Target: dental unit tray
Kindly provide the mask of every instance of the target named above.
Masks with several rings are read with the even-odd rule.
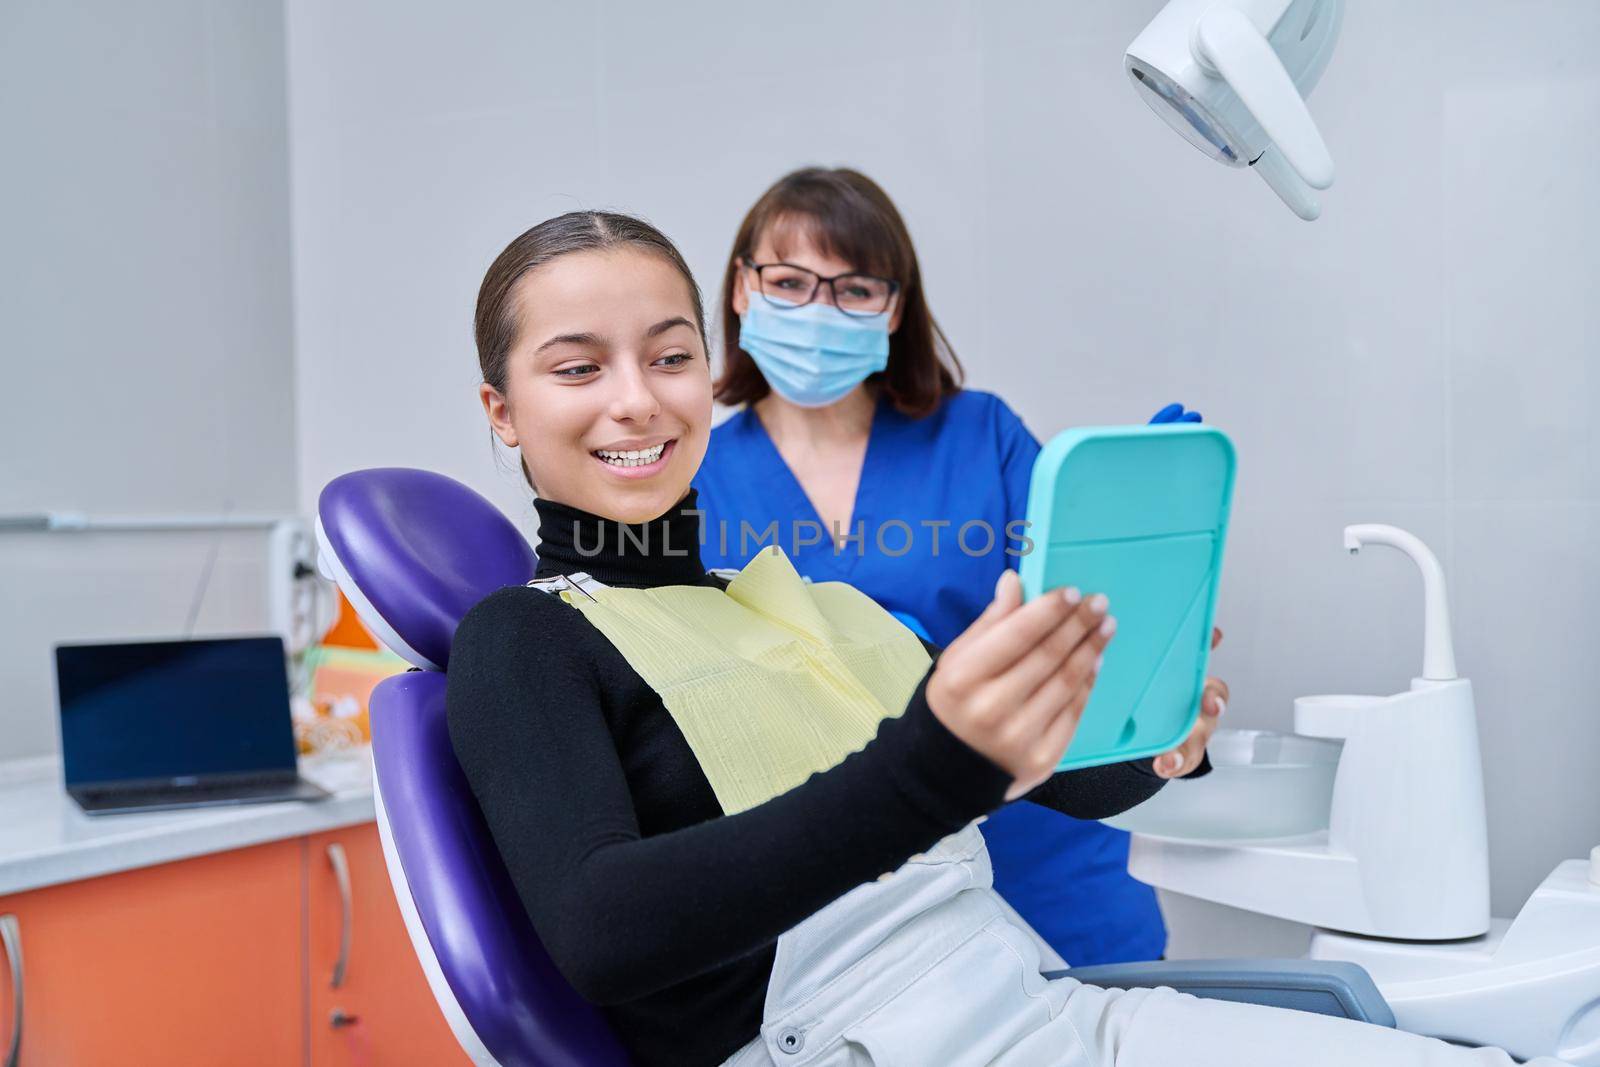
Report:
[[[1192,424],[1073,429],[1057,435],[1042,451],[1033,467],[1027,516],[1033,549],[1023,556],[1019,571],[1026,600],[1067,585],[1107,596],[1118,627],[1078,729],[1060,764],[1062,770],[1114,763],[1169,752],[1186,738],[1198,714],[1205,676],[1236,465],[1229,437],[1212,427]]]

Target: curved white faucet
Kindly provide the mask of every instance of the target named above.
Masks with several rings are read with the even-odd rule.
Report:
[[[1410,557],[1420,570],[1424,588],[1424,659],[1422,679],[1426,681],[1451,681],[1457,677],[1453,648],[1448,601],[1443,571],[1435,555],[1419,538],[1397,527],[1380,524],[1358,524],[1344,527],[1344,545],[1353,556],[1367,544],[1382,544],[1396,548]]]

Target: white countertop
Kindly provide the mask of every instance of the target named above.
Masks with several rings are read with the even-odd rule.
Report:
[[[331,799],[317,802],[285,802],[145,813],[87,816],[63,790],[60,760],[50,757],[0,762],[0,896],[42,887],[373,821],[375,812],[372,795],[370,749],[364,748],[301,760],[301,773],[335,794]]]

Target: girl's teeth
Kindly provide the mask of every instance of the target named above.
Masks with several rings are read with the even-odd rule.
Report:
[[[665,443],[649,449],[641,450],[617,451],[597,450],[596,455],[604,461],[613,465],[625,467],[643,466],[655,462],[664,453]]]

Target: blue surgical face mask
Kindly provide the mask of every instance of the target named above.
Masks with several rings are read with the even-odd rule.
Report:
[[[831,304],[816,302],[804,305],[775,306],[757,292],[747,296],[747,310],[741,318],[740,347],[752,357],[771,387],[786,399],[800,406],[819,407],[836,403],[870,375],[886,369],[889,352],[889,310],[870,316],[849,316]]]

